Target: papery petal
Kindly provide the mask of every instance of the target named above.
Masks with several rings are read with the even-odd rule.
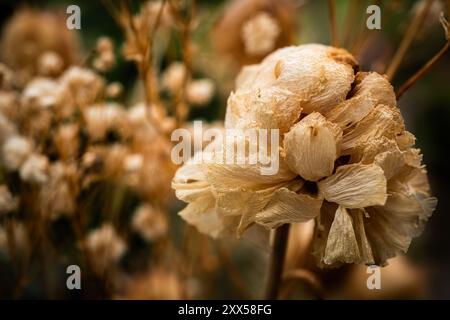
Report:
[[[325,115],[328,120],[338,124],[343,128],[348,127],[360,121],[372,111],[377,105],[382,104],[392,106],[396,106],[396,100],[394,91],[392,86],[386,78],[374,72],[369,73],[363,72],[359,72],[356,77],[354,87],[350,94],[350,98],[342,102],[332,109]]]
[[[377,165],[373,164],[369,165],[355,164],[351,164],[338,167],[335,174],[318,182],[319,192],[328,201],[337,203],[347,208],[361,208],[374,205],[383,205],[386,201],[387,196],[386,189],[386,179],[383,170]]]
[[[343,155],[347,154],[351,154],[353,149],[359,145],[367,143],[367,141],[379,139],[383,136],[393,140],[399,133],[403,132],[404,126],[402,118],[397,108],[383,105],[378,105],[375,109],[359,122],[345,132],[343,136],[341,152]]]
[[[279,188],[273,195],[264,209],[256,214],[256,220],[258,223],[270,228],[275,228],[286,223],[295,223],[308,221],[314,218],[319,214],[322,203],[322,199],[313,197],[307,194],[297,193],[285,188]]]
[[[179,214],[185,221],[194,226],[201,232],[215,238],[225,235],[231,235],[236,228],[239,221],[239,217],[226,217],[219,215],[215,209],[215,197],[211,194],[197,198],[194,202],[189,203]]]
[[[342,132],[338,127],[324,118],[321,114],[314,112],[307,116],[295,125],[285,136],[284,145],[286,162],[293,172],[297,173],[305,180],[316,181],[333,173],[335,159],[338,157]]]
[[[361,258],[359,252],[358,245],[353,227],[352,220],[346,209],[340,205],[336,212],[335,217],[330,229],[328,237],[323,261],[325,264],[332,265],[338,262],[349,263],[354,263],[359,262]]]
[[[280,129],[280,134],[284,134],[296,122],[300,116],[302,109],[300,101],[296,95],[289,90],[277,87],[269,87],[256,90],[235,93],[231,93],[227,103],[226,128],[235,128],[246,129],[251,128],[274,129]]]

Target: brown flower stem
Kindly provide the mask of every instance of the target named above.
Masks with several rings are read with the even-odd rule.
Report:
[[[331,45],[335,47],[339,46],[338,34],[337,29],[336,10],[335,1],[333,0],[328,0],[329,16],[330,20],[331,34]]]
[[[274,300],[278,298],[281,285],[287,246],[290,226],[289,224],[284,224],[276,229],[275,232],[274,241],[270,258],[268,276],[265,289],[264,298],[268,300]]]
[[[417,12],[412,19],[404,35],[400,44],[391,61],[391,62],[386,70],[386,75],[390,81],[394,76],[402,62],[409,48],[413,41],[415,36],[422,25],[429,11],[434,0],[425,0],[426,2],[425,7]]]
[[[430,60],[418,71],[405,82],[396,92],[396,96],[397,100],[413,85],[425,75],[439,60],[443,57],[450,47],[450,41],[447,41],[443,48]]]

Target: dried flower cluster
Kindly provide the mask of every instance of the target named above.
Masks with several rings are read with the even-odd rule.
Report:
[[[179,169],[172,183],[179,198],[190,204],[179,214],[200,230],[213,236],[234,233],[242,234],[253,224],[274,228],[283,224],[309,221],[315,219],[315,239],[313,252],[321,266],[333,266],[343,263],[385,264],[387,259],[407,250],[412,238],[420,234],[424,224],[436,207],[436,199],[431,196],[420,150],[413,147],[416,138],[405,129],[392,87],[384,77],[376,73],[358,72],[356,60],[346,50],[314,44],[280,49],[267,57],[260,64],[244,67],[237,79],[237,90],[229,96],[225,128],[252,128],[279,129],[281,133],[280,168],[277,174],[270,176],[259,175],[259,165],[210,163],[206,164],[194,160]],[[249,148],[245,157],[251,157]]]

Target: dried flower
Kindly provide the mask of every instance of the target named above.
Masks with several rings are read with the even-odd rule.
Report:
[[[49,164],[48,158],[46,156],[37,154],[31,154],[25,161],[22,165],[20,169],[20,176],[22,180],[27,182],[35,184],[43,184],[47,181],[48,177],[47,175]]]
[[[41,210],[47,219],[56,219],[62,216],[69,216],[75,212],[76,206],[76,198],[79,188],[77,168],[72,164],[65,164],[61,162],[55,162],[50,165],[49,169],[47,182],[42,187],[40,193],[40,200]]]
[[[230,56],[234,62],[240,65],[259,62],[269,53],[274,50],[292,43],[294,37],[296,20],[295,9],[293,6],[293,1],[287,0],[235,0],[230,2],[217,22],[214,29],[213,36],[215,47],[220,51]]]
[[[214,83],[209,79],[201,79],[195,80],[190,82],[187,87],[187,96],[188,102],[194,105],[198,106],[202,106],[208,104],[212,98],[214,93],[215,89]]]
[[[23,84],[37,73],[39,68],[39,61],[38,57],[46,52],[54,52],[61,58],[64,68],[75,62],[79,54],[79,45],[76,32],[66,29],[65,16],[51,12],[25,8],[18,11],[8,22],[5,26],[0,45],[2,49],[0,53],[2,59],[9,67],[18,72],[19,81]]]
[[[166,69],[162,76],[162,83],[163,87],[169,90],[173,94],[180,90],[183,84],[186,72],[186,68],[183,63],[179,62],[174,62]]]
[[[132,219],[132,228],[137,232],[145,239],[150,242],[155,240],[167,234],[168,228],[168,224],[166,216],[163,212],[147,204],[145,204],[138,207],[135,212]]]
[[[51,51],[47,51],[40,55],[38,59],[38,73],[43,76],[55,76],[59,75],[62,71],[64,66],[64,63],[60,56],[55,52]]]
[[[105,72],[110,70],[115,64],[115,60],[114,47],[112,42],[110,38],[106,37],[102,37],[97,40],[96,49],[97,55],[93,62],[93,67],[97,70],[101,72]]]
[[[91,106],[85,109],[84,115],[87,127],[88,133],[91,139],[95,141],[104,139],[106,134],[109,130],[117,129],[120,125],[123,115],[123,109],[119,106],[115,104],[103,104]]]
[[[97,272],[102,273],[118,261],[126,251],[126,244],[117,234],[113,226],[109,224],[103,224],[101,227],[90,232],[85,241],[86,247],[90,254],[95,268]]]
[[[14,135],[5,141],[2,147],[2,162],[5,168],[11,171],[18,170],[22,164],[28,157],[32,151],[32,147],[31,142],[22,136]]]
[[[242,28],[242,34],[245,50],[249,55],[263,55],[269,53],[275,49],[276,41],[281,31],[279,26],[276,20],[268,14],[264,12],[261,12],[247,22],[245,22]]]
[[[414,136],[405,130],[392,87],[384,77],[376,73],[355,72],[357,65],[353,57],[346,50],[314,44],[281,49],[270,55],[259,64],[244,68],[238,78],[236,92],[231,95],[228,104],[225,128],[241,128],[280,129],[283,146],[280,151],[279,172],[270,176],[260,175],[261,164],[225,164],[217,161],[206,164],[193,160],[178,170],[173,183],[177,196],[190,204],[179,214],[187,221],[197,226],[200,231],[216,236],[236,231],[241,234],[254,223],[270,228],[275,228],[283,224],[316,220],[313,252],[320,266],[333,266],[343,263],[385,264],[387,259],[407,250],[412,238],[419,235],[426,221],[436,207],[436,199],[429,195],[429,186],[419,150],[413,148]],[[245,155],[247,160],[251,155],[249,149]]]

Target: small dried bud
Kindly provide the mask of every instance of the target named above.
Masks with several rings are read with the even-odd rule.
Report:
[[[187,88],[187,96],[188,102],[194,105],[200,106],[205,105],[209,103],[214,93],[215,87],[213,82],[209,79],[201,79],[190,82]]]
[[[64,65],[64,63],[60,56],[56,53],[52,51],[50,51],[43,53],[38,59],[38,72],[40,75],[47,76],[54,76],[58,75],[62,72]]]
[[[164,88],[168,89],[171,93],[175,93],[179,90],[180,90],[183,84],[184,78],[186,74],[186,68],[183,63],[178,62],[174,62],[166,69],[162,77],[162,83]]]
[[[122,93],[123,91],[123,87],[121,83],[117,82],[113,82],[106,87],[106,96],[109,98],[115,98],[119,97]]]

